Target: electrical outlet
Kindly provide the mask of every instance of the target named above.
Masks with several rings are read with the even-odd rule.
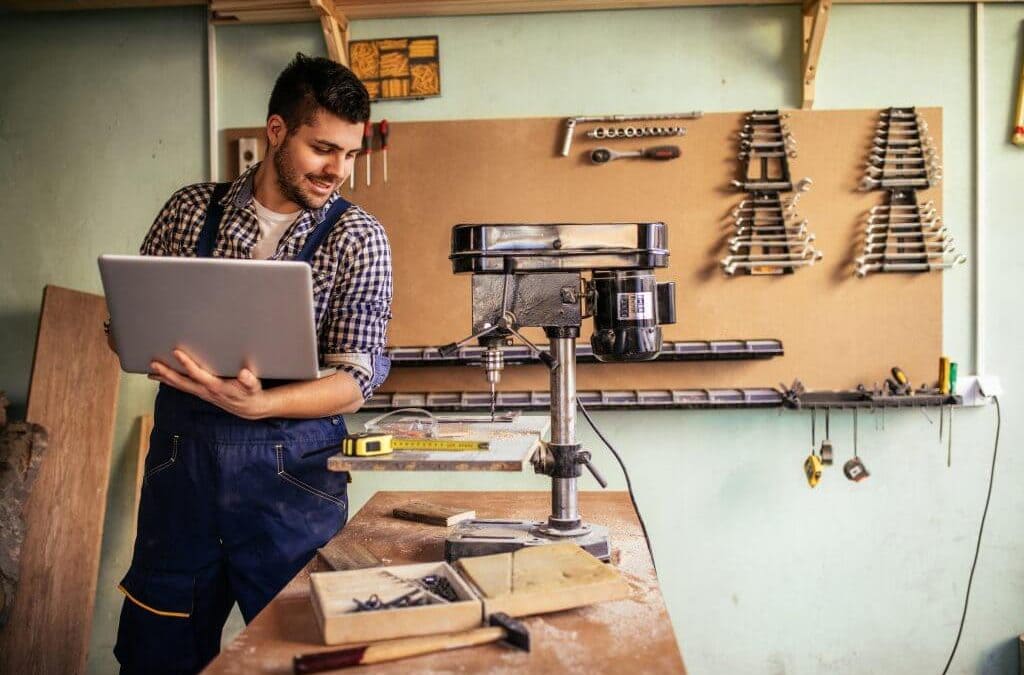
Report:
[[[254,165],[259,160],[258,153],[258,140],[254,137],[244,137],[238,139],[239,155],[239,174],[243,173]]]
[[[968,375],[958,379],[955,393],[963,398],[963,407],[985,406],[990,403],[989,397],[1002,395],[1003,391],[999,377],[995,375],[984,375],[980,376]]]

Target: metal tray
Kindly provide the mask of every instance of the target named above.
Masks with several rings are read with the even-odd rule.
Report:
[[[663,222],[646,222],[642,223],[544,224],[459,224],[452,229],[450,258],[454,273],[480,273],[501,274],[521,272],[570,271],[628,269],[649,269],[666,267],[668,263],[667,232]]]

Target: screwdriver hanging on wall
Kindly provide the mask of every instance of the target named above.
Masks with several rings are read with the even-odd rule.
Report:
[[[383,163],[383,173],[385,186],[389,182],[388,163],[388,149],[389,127],[388,123],[386,119],[382,119],[379,125],[379,131],[381,139],[381,147]]]
[[[373,125],[371,121],[367,121],[364,127],[363,148],[366,158],[366,185],[368,188],[371,184],[371,161],[373,138]]]

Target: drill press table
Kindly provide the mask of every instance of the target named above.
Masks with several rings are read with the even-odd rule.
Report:
[[[496,675],[516,673],[686,673],[685,668],[638,522],[626,492],[584,492],[579,495],[583,511],[609,528],[612,544],[612,562],[623,573],[633,592],[628,599],[523,619],[532,637],[530,654],[496,644],[492,644],[358,668],[359,673],[389,674],[420,673],[492,673]],[[548,510],[549,492],[377,492],[332,542],[331,546],[361,544],[388,565],[442,560],[446,528],[393,519],[389,514],[398,505],[415,499],[445,505],[473,506],[482,518],[528,518]],[[203,672],[213,675],[292,672],[292,659],[295,655],[338,648],[323,646],[309,597],[309,572],[324,571],[314,558]]]
[[[522,471],[529,468],[529,460],[540,446],[540,441],[550,426],[550,417],[543,415],[520,416],[516,421],[492,423],[483,421],[463,424],[443,424],[445,431],[456,433],[450,440],[477,440],[490,442],[490,449],[486,451],[453,451],[431,452],[397,451],[389,455],[374,457],[350,457],[339,453],[328,459],[327,466],[331,471],[389,470],[400,471]]]

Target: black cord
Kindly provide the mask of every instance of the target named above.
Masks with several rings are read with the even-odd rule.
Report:
[[[629,496],[636,515],[641,527],[651,559],[652,564],[657,574],[657,567],[651,543],[644,520],[639,510],[634,494],[630,478],[624,462],[616,450],[599,429],[592,418],[581,400],[577,397],[577,403],[581,411],[596,434],[610,451],[618,462],[621,468],[626,481]]]
[[[973,579],[979,556],[983,532],[992,493],[1001,426],[1001,412],[998,397],[993,397],[996,406],[997,416],[997,422],[994,446],[987,494],[978,534],[976,549],[970,571],[963,609],[957,636],[948,660],[943,671],[943,675],[947,673],[954,658],[962,635],[966,618]]]

